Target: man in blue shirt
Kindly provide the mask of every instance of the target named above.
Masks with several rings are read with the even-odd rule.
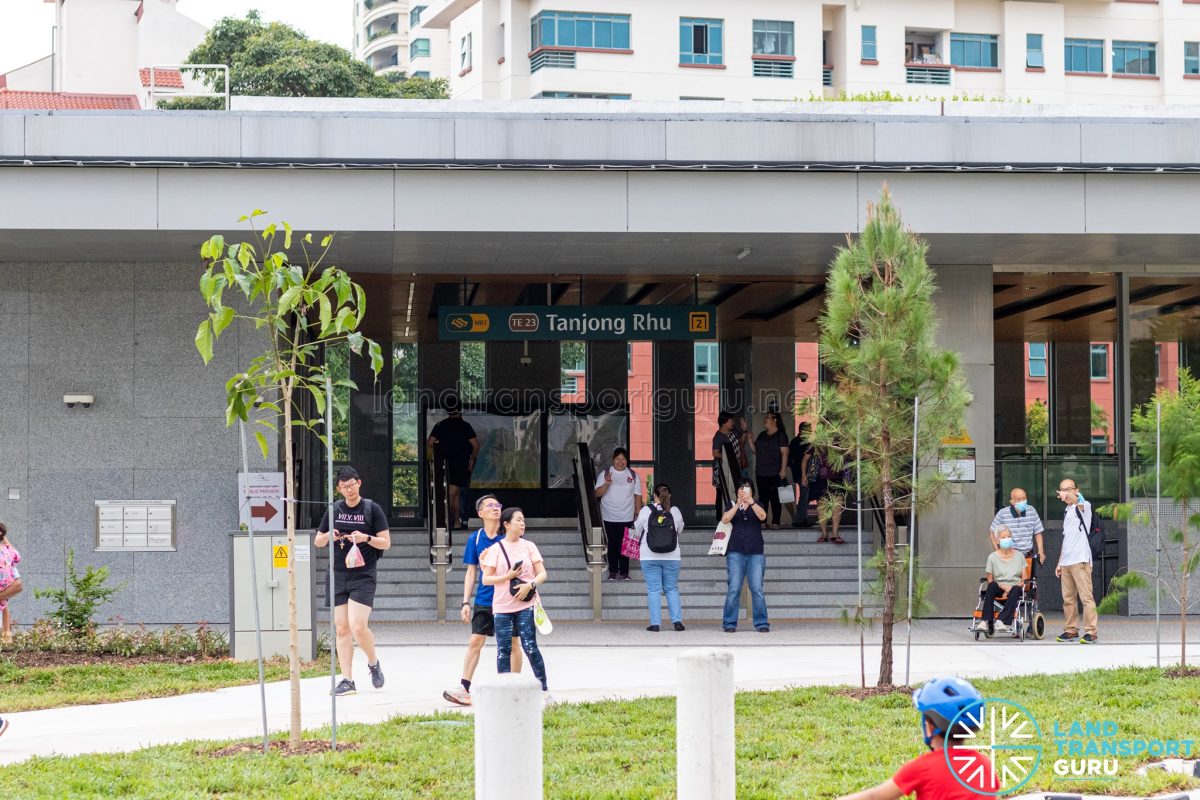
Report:
[[[480,554],[503,538],[500,526],[502,506],[494,494],[485,494],[476,501],[476,511],[484,525],[469,536],[465,546],[462,560],[465,570],[460,620],[471,625],[472,632],[464,662],[461,686],[443,693],[445,699],[458,705],[469,706],[473,704],[470,691],[473,674],[479,662],[481,651],[487,637],[496,635],[492,606],[495,586],[481,584]],[[521,672],[522,652],[518,637],[514,635],[511,662],[512,672]]]

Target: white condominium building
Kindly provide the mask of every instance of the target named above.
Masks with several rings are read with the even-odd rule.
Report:
[[[736,0],[430,0],[411,35],[435,37],[436,31],[448,32],[450,91],[453,98],[505,99],[554,98],[784,100],[886,91],[907,97],[979,97],[1070,104],[1174,104],[1200,101],[1200,0]]]
[[[430,78],[447,77],[450,71],[448,31],[434,29],[413,31],[429,4],[402,0],[353,0],[354,26],[354,52],[357,59],[365,61],[378,74],[397,72],[410,76]]]

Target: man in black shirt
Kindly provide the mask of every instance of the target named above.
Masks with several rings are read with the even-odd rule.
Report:
[[[451,528],[456,520],[464,530],[468,523],[461,515],[461,496],[464,490],[469,488],[471,475],[474,468],[480,447],[474,428],[462,417],[459,399],[453,396],[447,399],[445,406],[448,416],[434,426],[428,438],[427,445],[436,455],[445,460],[448,502],[450,518],[446,527]]]
[[[378,689],[384,685],[384,677],[376,653],[373,635],[368,626],[376,589],[378,559],[390,546],[390,533],[386,516],[378,504],[360,495],[362,482],[356,470],[348,466],[340,467],[336,476],[337,489],[344,499],[334,503],[332,525],[329,510],[325,512],[313,541],[316,547],[326,547],[333,539],[334,545],[330,555],[333,560],[334,585],[329,593],[334,602],[337,654],[343,678],[333,692],[339,696],[357,693],[351,672],[355,642],[366,655],[373,686]],[[361,556],[361,564],[348,565],[347,560],[355,546]]]

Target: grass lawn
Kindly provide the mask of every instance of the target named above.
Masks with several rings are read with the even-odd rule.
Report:
[[[45,667],[22,667],[0,656],[0,712],[10,712],[160,697],[254,683],[258,679],[257,663],[226,660],[209,660],[190,663],[110,663]],[[267,662],[265,672],[267,681],[287,679],[286,659]],[[318,661],[301,667],[304,677],[328,675],[328,661]]]
[[[215,759],[205,754],[221,746],[215,743],[160,747],[131,754],[42,759],[0,769],[0,783],[6,796],[26,798],[367,798],[467,798],[473,796],[473,730],[469,717],[397,718],[379,725],[349,725],[339,728],[339,739],[359,743],[357,751],[290,758],[250,754]],[[825,688],[746,693],[737,697],[738,798],[830,798],[886,780],[900,764],[924,751],[910,699],[903,693],[857,700]],[[548,710],[545,721],[545,796],[552,798],[673,798],[675,786],[674,699],[559,706]],[[977,682],[984,695],[1021,701],[1041,723],[1048,759],[1055,758],[1051,737],[1055,721],[1113,720],[1121,727],[1121,736],[1163,739],[1200,739],[1200,679],[1167,679],[1156,670],[1124,669]],[[1112,783],[1055,782],[1046,762],[1027,788],[1143,795],[1198,785],[1199,781],[1160,773],[1143,779],[1133,775],[1134,760],[1121,759],[1120,779]]]

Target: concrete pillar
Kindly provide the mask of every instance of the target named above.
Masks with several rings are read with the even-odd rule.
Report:
[[[378,378],[370,369],[370,360],[365,356],[350,356],[350,377],[359,388],[351,394],[349,439],[351,462],[363,480],[362,494],[380,505],[390,518],[392,501],[391,454],[392,416],[390,391],[391,387],[392,359],[390,346],[382,349],[384,363]],[[318,467],[323,475],[323,461]]]
[[[629,344],[625,342],[589,342],[587,346],[587,368],[586,375],[588,399],[603,411],[610,411],[621,407],[624,403],[628,388],[628,352]]]
[[[753,435],[764,430],[763,416],[768,409],[775,408],[782,415],[781,427],[790,439],[795,429],[794,417],[796,372],[795,367],[795,339],[757,338],[751,340],[751,361],[753,365],[750,396],[753,413],[749,418]]]
[[[725,341],[721,342],[721,375],[722,409],[737,414],[744,413],[751,403],[750,392],[753,377],[751,356],[752,348],[751,340],[741,340]]]
[[[655,348],[655,393],[653,406],[657,460],[654,481],[666,481],[673,490],[673,504],[679,506],[686,516],[695,510],[696,496],[694,397],[694,344],[689,342],[657,342]],[[711,453],[705,453],[705,460],[711,460]]]
[[[1019,445],[1025,443],[1025,415],[1026,411],[1025,392],[1025,342],[1006,342],[994,343],[995,373],[994,385],[995,429],[994,435],[996,443],[1002,445]]]
[[[423,400],[421,404],[422,409],[439,407],[444,394],[457,392],[460,375],[461,353],[459,342],[421,342],[418,347],[418,381],[419,395]]]
[[[528,673],[506,673],[478,683],[473,694],[475,711],[474,738],[476,800],[537,800],[543,797],[543,731],[542,720],[543,702],[540,684]]]
[[[733,800],[736,795],[735,742],[735,696],[732,652],[726,650],[702,649],[688,652],[677,660],[679,688],[677,698],[677,795],[680,800]]]
[[[1089,342],[1056,342],[1051,344],[1052,354],[1050,361],[1053,391],[1050,410],[1052,421],[1052,443],[1060,445],[1091,445],[1091,374]]]

